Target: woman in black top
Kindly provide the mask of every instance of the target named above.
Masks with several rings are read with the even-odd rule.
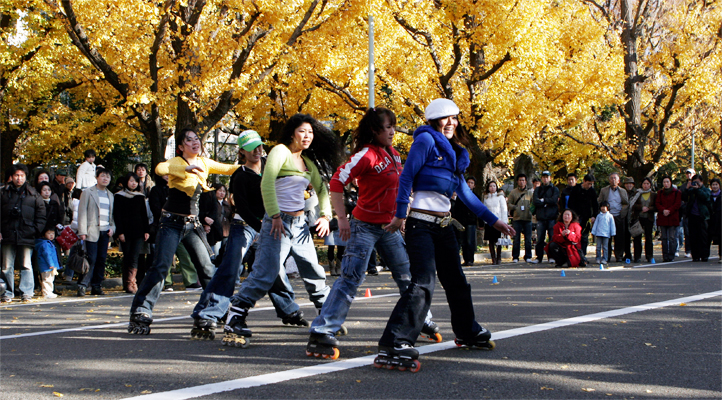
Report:
[[[123,259],[122,274],[123,290],[132,294],[137,293],[137,285],[136,278],[139,258],[144,242],[148,240],[150,229],[146,205],[146,199],[139,185],[140,179],[136,174],[131,172],[121,179],[123,189],[114,195],[114,202],[113,217],[116,222],[116,232],[124,255]]]

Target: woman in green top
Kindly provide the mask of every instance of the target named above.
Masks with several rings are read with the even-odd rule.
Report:
[[[240,346],[248,345],[245,338],[252,336],[245,321],[249,309],[269,291],[278,280],[280,274],[285,274],[284,263],[289,254],[294,257],[311,301],[320,310],[330,290],[325,283],[325,272],[318,262],[311,234],[304,214],[305,190],[310,183],[318,194],[322,216],[314,223],[318,235],[322,237],[328,235],[331,210],[327,187],[321,175],[330,177],[340,163],[342,153],[338,138],[329,130],[309,115],[297,114],[290,118],[283,130],[280,143],[271,150],[268,156],[261,183],[261,192],[266,213],[259,236],[259,245],[252,271],[232,299],[228,317],[224,330],[226,335],[224,342],[233,341]],[[303,314],[298,312],[300,319]]]

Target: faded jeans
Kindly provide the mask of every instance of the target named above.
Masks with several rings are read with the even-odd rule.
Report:
[[[14,298],[14,269],[20,270],[20,275],[19,290],[23,296],[34,296],[34,282],[31,261],[33,250],[32,246],[8,244],[2,244],[1,248],[2,256],[2,278],[6,281],[7,289],[3,297]]]

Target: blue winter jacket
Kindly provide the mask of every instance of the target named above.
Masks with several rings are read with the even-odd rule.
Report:
[[[616,227],[615,223],[614,218],[610,212],[604,213],[600,212],[596,218],[591,232],[594,236],[610,238],[616,236]]]
[[[452,144],[445,136],[428,125],[417,128],[413,135],[414,140],[399,180],[399,189],[397,199],[396,218],[406,218],[410,195],[412,191],[434,191],[451,198],[455,191],[458,197],[471,211],[488,224],[493,225],[498,219],[493,213],[489,211],[479,199],[469,188],[463,175],[470,163],[469,156],[467,150],[457,145]]]
[[[35,254],[37,255],[38,265],[40,272],[47,272],[53,269],[59,269],[59,264],[55,247],[51,241],[46,239],[35,239]]]

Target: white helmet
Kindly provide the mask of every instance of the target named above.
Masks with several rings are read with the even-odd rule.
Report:
[[[443,98],[432,100],[425,110],[425,117],[427,121],[454,115],[458,115],[460,111],[456,104],[451,100]]]

